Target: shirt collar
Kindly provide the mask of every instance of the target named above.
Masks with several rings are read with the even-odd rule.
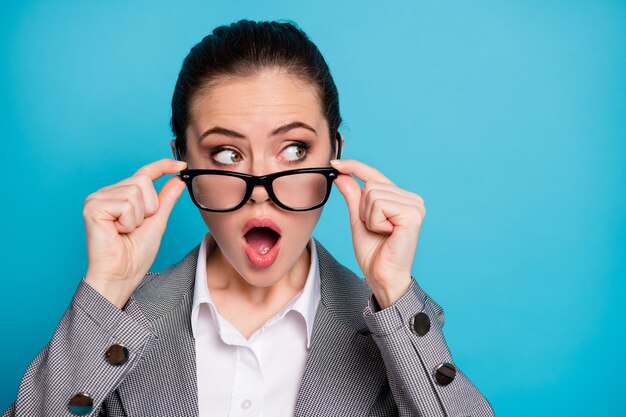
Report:
[[[314,239],[311,238],[308,245],[311,255],[310,257],[311,261],[305,285],[301,291],[275,316],[268,320],[268,323],[273,323],[281,319],[290,311],[298,312],[305,320],[307,331],[307,348],[309,348],[312,335],[314,321],[318,306],[321,299],[321,288],[319,266],[317,248]],[[207,255],[211,253],[216,244],[210,233],[211,232],[207,232],[202,240],[199,251],[194,287],[193,302],[193,306],[191,314],[191,325],[194,338],[197,338],[198,320],[201,304],[207,303],[210,308],[213,320],[217,323],[215,316],[217,312],[213,302],[207,285],[206,266]]]

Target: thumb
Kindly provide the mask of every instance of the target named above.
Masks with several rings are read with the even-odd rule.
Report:
[[[362,194],[361,188],[356,180],[349,175],[344,174],[340,174],[334,182],[347,203],[350,219],[351,226],[354,232],[358,228],[364,227],[363,223],[360,218],[360,214],[359,207]]]
[[[162,225],[163,230],[164,230],[170,215],[175,204],[184,190],[186,186],[185,184],[178,175],[176,175],[169,179],[163,186],[158,195],[159,203],[159,207],[157,213],[154,215],[158,223]]]

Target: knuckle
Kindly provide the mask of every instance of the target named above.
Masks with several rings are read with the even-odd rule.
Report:
[[[371,180],[373,181],[368,181],[364,183],[364,191],[370,192],[380,189],[381,183],[376,181]]]
[[[132,212],[134,212],[134,206],[132,202],[128,200],[124,200],[122,204],[121,211],[125,213]]]
[[[368,207],[373,202],[372,195],[371,191],[365,191],[363,195],[363,202],[365,207]]]
[[[141,172],[138,171],[138,172],[134,177],[137,184],[144,185],[144,186],[152,182],[148,174]]]
[[[96,198],[92,197],[89,197],[85,200],[83,208],[83,212],[89,212],[94,210],[96,205],[98,205],[98,201]]]
[[[154,184],[150,176],[143,174],[139,179],[139,184],[141,188],[144,192],[149,195],[154,194],[156,195],[156,190],[154,186]]]
[[[416,206],[411,206],[411,215],[415,220],[418,224],[421,224],[425,216],[425,212],[420,209],[420,207]]]
[[[374,199],[372,202],[372,208],[373,210],[377,210],[381,209],[382,201],[381,199]]]
[[[370,216],[368,216],[364,221],[365,225],[368,230],[372,231],[374,230],[373,227],[372,217]]]
[[[415,193],[414,194],[414,198],[416,198],[416,200],[417,200],[419,204],[424,205],[424,199],[419,195]]]
[[[140,185],[136,184],[132,184],[130,185],[129,186],[129,194],[133,197],[137,199],[142,199],[143,193]]]
[[[86,200],[84,204],[82,213],[84,217],[86,217],[91,213],[93,206],[93,200]]]
[[[96,198],[97,194],[97,192],[93,192],[86,197],[84,201],[84,205],[88,205],[86,204],[92,201]]]
[[[378,169],[372,166],[368,166],[368,170],[372,172],[370,173],[377,175],[375,176],[379,176],[381,175],[381,171]]]
[[[380,190],[372,189],[367,192],[366,197],[366,201],[368,205],[371,205],[378,204],[380,200],[381,195]]]

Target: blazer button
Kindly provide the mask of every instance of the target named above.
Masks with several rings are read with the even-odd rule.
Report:
[[[434,369],[433,376],[436,382],[440,385],[445,386],[451,383],[454,379],[456,375],[456,370],[453,364],[447,363],[441,363]]]
[[[127,362],[129,356],[129,352],[127,348],[119,344],[115,344],[110,346],[107,350],[105,354],[105,358],[108,363],[115,366],[122,365]]]
[[[93,401],[89,393],[82,392],[75,395],[70,399],[68,403],[68,407],[71,412],[76,415],[85,415],[90,414],[93,410]]]
[[[418,336],[423,336],[428,333],[430,329],[431,323],[429,318],[427,314],[423,312],[420,312],[410,318],[410,323],[409,321],[411,331]]]

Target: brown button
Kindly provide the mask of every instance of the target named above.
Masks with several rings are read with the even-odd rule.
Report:
[[[112,365],[121,365],[127,362],[129,354],[128,349],[122,345],[118,344],[115,344],[110,346],[107,350],[105,354],[105,358],[108,363]]]
[[[411,330],[413,333],[419,336],[423,336],[428,333],[430,329],[431,323],[429,318],[427,314],[423,312],[421,312],[411,317],[409,322]]]
[[[90,414],[93,410],[93,401],[89,393],[82,392],[75,395],[70,399],[68,403],[68,407],[71,412],[76,415],[85,415]]]
[[[456,370],[453,364],[447,363],[440,363],[435,369],[433,373],[433,377],[438,384],[444,386],[450,384],[454,379],[456,375]]]

